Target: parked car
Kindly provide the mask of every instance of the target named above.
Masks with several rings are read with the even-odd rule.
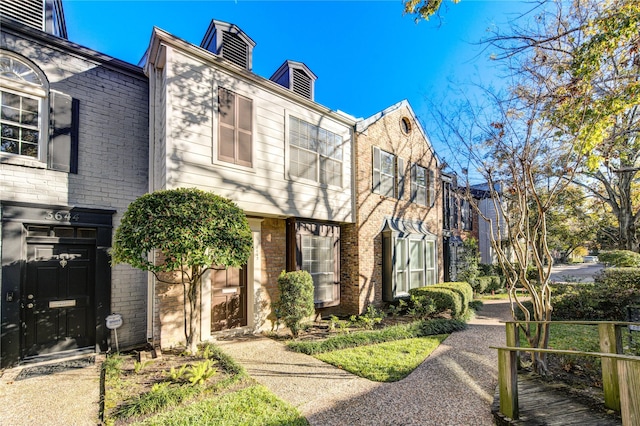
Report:
[[[598,263],[599,261],[598,256],[587,255],[589,256],[583,256],[583,262],[586,263]]]

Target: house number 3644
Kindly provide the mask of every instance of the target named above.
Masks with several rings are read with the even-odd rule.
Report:
[[[68,222],[73,221],[79,221],[79,214],[72,214],[68,211],[47,211],[45,215],[45,220],[66,221]]]

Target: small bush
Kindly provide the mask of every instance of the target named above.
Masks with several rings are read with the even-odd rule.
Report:
[[[307,271],[299,271],[287,272],[283,271],[278,278],[278,285],[280,296],[279,300],[274,303],[274,308],[278,313],[279,317],[290,330],[293,336],[297,337],[302,326],[302,320],[314,314],[314,289],[312,277]]]
[[[496,273],[494,265],[488,264],[480,264],[478,265],[479,273],[481,276],[486,276],[495,275]]]
[[[417,299],[424,298],[424,303],[433,302],[435,306],[435,313],[446,313],[448,310],[453,318],[459,318],[464,314],[463,301],[461,294],[451,289],[433,286],[428,286],[411,289],[409,291],[410,295],[415,295]]]
[[[456,292],[461,295],[462,301],[462,311],[463,313],[467,311],[469,304],[473,299],[473,289],[469,283],[465,282],[445,282],[432,286],[438,288],[444,288],[452,290]]]
[[[363,327],[368,330],[372,330],[376,324],[380,324],[386,315],[382,310],[377,309],[373,306],[369,305],[366,310],[364,314],[359,316],[353,315],[350,317],[350,321],[355,324]]]
[[[504,277],[502,277],[497,275],[493,275],[489,277],[492,280],[486,289],[487,292],[496,292],[500,291],[505,288],[504,287]]]
[[[598,257],[599,261],[610,265],[616,267],[628,267],[635,268],[640,267],[640,254],[632,251],[626,250],[612,250],[610,251],[603,251],[599,253]]]
[[[486,292],[492,281],[490,276],[479,276],[476,280],[476,284],[474,287],[474,291],[479,294],[482,294]]]
[[[418,297],[414,295],[411,295],[408,303],[407,314],[415,318],[425,319],[429,317],[436,312],[436,308],[435,303],[433,300],[426,297]]]

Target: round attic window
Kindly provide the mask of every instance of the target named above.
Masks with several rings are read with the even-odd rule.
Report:
[[[410,120],[406,117],[403,117],[400,122],[401,128],[403,133],[408,135],[411,131],[411,124]]]

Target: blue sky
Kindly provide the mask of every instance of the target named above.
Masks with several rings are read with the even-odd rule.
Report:
[[[407,99],[427,130],[438,153],[446,158],[447,150],[432,131],[432,118],[428,109],[432,102],[442,105],[454,98],[461,88],[470,83],[499,84],[499,75],[489,59],[490,51],[483,51],[477,42],[488,35],[487,29],[493,26],[506,27],[507,23],[527,7],[524,2],[503,0],[463,0],[457,4],[445,0],[440,19],[415,23],[413,17],[404,14],[401,0],[367,1],[246,1],[200,0],[196,1],[154,0],[127,1],[63,0],[69,39],[74,42],[131,63],[138,63],[148,44],[152,28],[156,26],[198,46],[212,18],[236,24],[256,42],[253,57],[253,71],[267,79],[287,59],[303,62],[318,76],[315,89],[316,101],[334,110],[341,110],[354,116],[366,118],[403,99]]]

